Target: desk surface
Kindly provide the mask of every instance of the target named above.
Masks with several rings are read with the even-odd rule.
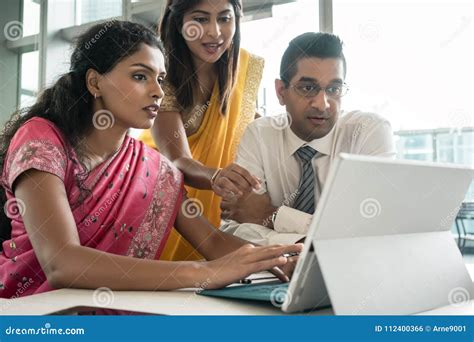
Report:
[[[106,293],[102,294],[104,302],[111,302],[104,308],[111,309],[124,310],[155,314],[170,315],[283,315],[282,311],[268,303],[252,301],[243,301],[209,297],[196,294],[194,290],[181,290],[177,291],[148,292],[144,291],[113,291],[113,297]],[[0,315],[42,315],[68,311],[72,308],[89,307],[98,307],[97,302],[94,298],[94,290],[62,289],[15,300],[11,305],[10,301],[0,302]],[[323,309],[312,314],[321,315],[333,315],[332,309]]]
[[[193,290],[187,291],[154,292],[132,291],[114,291],[114,297],[107,309],[134,311],[148,314],[169,315],[284,315],[282,311],[268,303],[262,303],[254,301],[243,301],[208,297],[197,295]],[[98,308],[93,298],[95,294],[93,290],[63,289],[19,299],[0,301],[0,315],[45,315],[59,313],[75,312],[81,308],[90,307]],[[447,306],[420,313],[424,315],[474,315],[474,299],[459,306]],[[332,309],[327,308],[307,313],[299,313],[305,315],[333,315]]]
[[[97,301],[111,303],[105,307],[111,309],[134,311],[152,314],[171,315],[280,315],[284,314],[280,309],[268,303],[253,301],[246,301],[209,297],[196,294],[195,289],[156,292],[142,291],[114,291],[110,293],[104,293],[95,299],[94,290],[62,289],[36,295],[10,300],[0,298],[0,315],[44,315],[62,312],[75,312],[74,308],[97,307]],[[474,299],[459,306],[448,306],[420,313],[424,315],[474,315]],[[307,313],[303,315],[333,315],[332,309],[326,308]],[[472,278],[474,279],[474,265],[467,265]]]

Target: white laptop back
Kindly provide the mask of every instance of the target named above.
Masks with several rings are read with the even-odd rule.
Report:
[[[455,216],[474,175],[474,171],[468,168],[370,157],[341,154],[341,157],[332,169],[318,204],[302,255],[289,288],[289,295],[282,308],[286,313],[315,307],[315,302],[321,302],[328,291],[330,301],[336,314],[411,314],[447,305],[461,292],[474,299],[473,284],[450,231]],[[325,286],[318,284],[322,274]],[[318,294],[314,296],[312,289],[317,289]]]

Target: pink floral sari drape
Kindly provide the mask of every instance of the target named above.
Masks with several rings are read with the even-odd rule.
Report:
[[[57,176],[63,181],[82,245],[110,253],[145,259],[158,259],[165,244],[181,203],[183,192],[183,176],[166,158],[154,150],[146,147],[143,143],[127,136],[118,152],[113,156],[92,170],[84,180],[84,171],[75,154],[67,145],[61,133],[53,123],[41,118],[33,118],[23,125],[15,135],[10,145],[5,163],[1,181],[6,191],[7,199],[5,210],[12,221],[12,239],[3,243],[3,251],[0,255],[0,298],[14,298],[47,291],[51,289],[37,259],[25,229],[21,215],[26,213],[28,207],[15,199],[12,188],[16,179],[27,170],[34,169],[50,173]],[[78,180],[82,177],[82,187],[91,191],[80,190]]]

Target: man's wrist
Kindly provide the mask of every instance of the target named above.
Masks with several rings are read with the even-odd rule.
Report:
[[[272,226],[275,227],[275,224],[276,220],[280,207],[277,207],[273,212],[271,218]]]
[[[274,221],[276,218],[276,217],[279,207],[275,207],[271,206],[267,211],[266,209],[265,217],[262,223],[262,225],[268,228],[274,228]]]

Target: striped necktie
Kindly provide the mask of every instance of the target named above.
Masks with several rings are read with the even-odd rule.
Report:
[[[302,173],[298,188],[298,194],[293,204],[293,208],[310,214],[314,214],[315,208],[315,176],[312,164],[312,160],[317,153],[318,152],[309,146],[301,146],[295,153],[301,164]]]

